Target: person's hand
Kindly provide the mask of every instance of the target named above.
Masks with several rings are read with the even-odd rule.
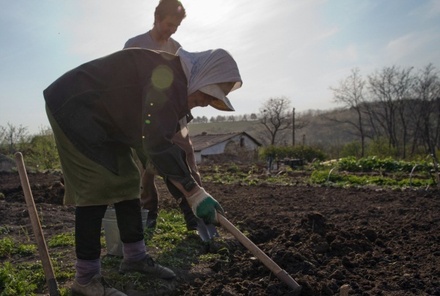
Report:
[[[224,214],[224,211],[220,204],[212,197],[202,188],[200,188],[192,195],[186,198],[193,211],[195,215],[201,219],[207,224],[213,224],[218,225],[219,223],[217,219],[217,211]]]

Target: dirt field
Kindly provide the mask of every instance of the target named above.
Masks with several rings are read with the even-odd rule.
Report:
[[[281,186],[265,185],[257,186],[223,185],[205,182],[204,186],[222,205],[226,211],[226,217],[239,228],[273,260],[302,286],[301,295],[340,295],[340,286],[349,285],[349,295],[440,295],[440,190],[418,190],[396,191],[376,189],[346,189],[300,185],[296,186]],[[293,295],[291,289],[274,275],[244,247],[231,238],[229,260],[225,262],[216,262],[210,266],[178,271],[179,277],[173,290],[165,295]],[[29,174],[33,195],[41,212],[45,236],[73,230],[73,208],[60,205],[64,189],[58,184],[62,176],[49,174]],[[0,202],[0,225],[12,229],[9,233],[0,235],[0,239],[6,236],[23,237],[23,226],[32,237],[32,232],[17,174],[1,173],[0,178],[0,190],[5,196]],[[162,208],[173,206],[173,202],[164,198],[161,203]],[[74,261],[73,250],[63,259]],[[154,295],[147,292],[138,292],[129,295]],[[225,237],[231,236],[221,228],[220,233]],[[59,282],[59,286],[68,286],[70,282]],[[161,186],[162,196],[168,196]]]

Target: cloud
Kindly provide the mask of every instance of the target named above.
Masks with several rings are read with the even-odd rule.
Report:
[[[329,52],[329,59],[331,59],[333,64],[334,63],[338,63],[340,62],[345,64],[348,63],[354,63],[358,61],[359,57],[359,52],[356,44],[351,43],[353,44],[349,44],[345,47],[346,48],[333,50]]]
[[[427,12],[426,14],[428,18],[435,18],[440,16],[440,1],[436,0],[432,0],[428,2],[427,7]]]
[[[387,53],[390,58],[394,60],[399,60],[408,55],[412,52],[419,46],[416,45],[420,42],[414,34],[406,34],[390,41],[387,45],[386,48]]]
[[[392,40],[387,44],[385,49],[386,53],[386,58],[391,62],[397,64],[408,64],[414,63],[417,61],[422,61],[426,63],[426,57],[424,54],[431,56],[430,52],[433,45],[435,46],[436,44],[431,44],[436,42],[438,46],[440,34],[435,32],[427,31],[423,32],[412,32],[401,36]]]
[[[93,1],[76,1],[71,4],[71,11],[67,13],[63,23],[63,29],[69,37],[69,42],[68,47],[71,55],[77,55],[86,59],[95,58],[123,48],[125,41],[129,38],[142,33],[151,28],[154,20],[154,9],[157,4],[156,2],[135,0],[130,1],[129,5],[125,2],[113,0],[109,0],[105,2]]]

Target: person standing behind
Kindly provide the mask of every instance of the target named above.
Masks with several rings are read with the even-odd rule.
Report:
[[[147,32],[129,39],[124,45],[124,49],[129,48],[136,47],[154,50],[158,50],[176,54],[181,45],[174,39],[171,36],[176,32],[182,21],[186,16],[186,12],[181,2],[177,0],[160,0],[158,5],[155,10],[153,28]],[[147,167],[144,171],[142,178],[142,184],[143,190],[141,196],[141,203],[142,207],[148,210],[147,228],[155,228],[158,214],[158,194],[154,179],[155,175],[154,171]],[[206,225],[203,221],[195,216],[183,195],[179,191],[169,188],[171,193],[176,200],[181,200],[179,205],[183,213],[186,225],[188,230],[198,230],[199,234],[203,240],[208,240],[214,236],[219,236],[214,225]],[[196,163],[193,146],[189,136],[179,132],[173,137],[173,141],[183,149],[187,156],[187,161],[194,179],[201,186],[201,178]],[[187,114],[187,122],[192,118],[191,114]]]
[[[125,43],[124,48],[135,47],[164,51],[175,54],[181,46],[178,42],[170,37],[176,32],[182,21],[186,16],[186,12],[180,1],[176,0],[161,0],[155,10],[154,16],[155,20],[152,29],[145,33],[131,38]]]

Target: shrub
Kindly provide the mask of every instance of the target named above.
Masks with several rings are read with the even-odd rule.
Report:
[[[315,160],[322,160],[326,159],[326,156],[320,149],[308,146],[270,146],[260,149],[259,154],[259,159],[265,160],[269,158],[281,160],[286,158],[291,159],[302,159],[307,162],[311,162]]]
[[[341,156],[344,157],[354,156],[355,157],[360,157],[362,156],[361,153],[362,150],[361,143],[357,141],[353,141],[355,142],[348,143],[344,145],[341,151]]]

